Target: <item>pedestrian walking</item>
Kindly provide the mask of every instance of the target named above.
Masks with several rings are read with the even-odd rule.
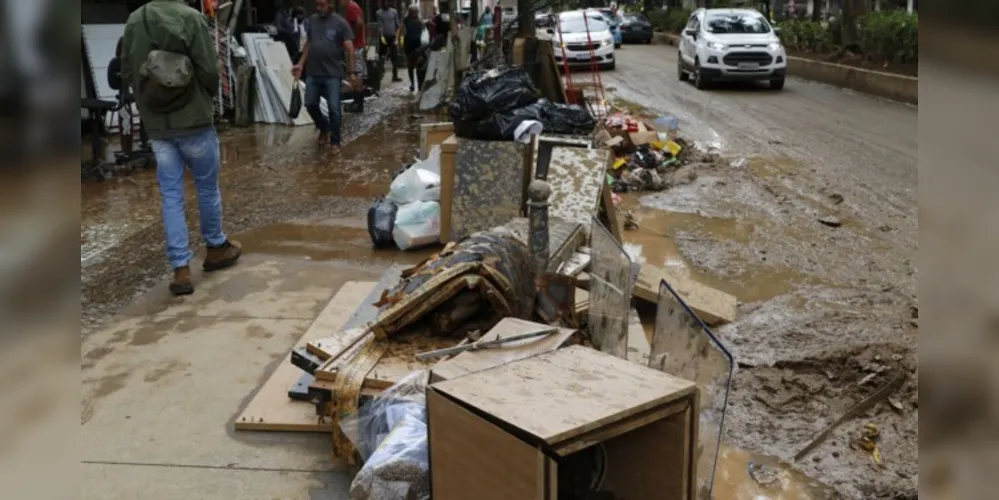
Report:
[[[136,90],[135,98],[154,152],[161,195],[167,254],[174,275],[168,288],[176,295],[191,294],[194,289],[189,265],[192,258],[185,215],[184,173],[187,167],[191,170],[196,190],[200,219],[200,229],[208,250],[202,267],[206,271],[214,271],[234,265],[242,253],[239,242],[229,240],[223,230],[221,197],[219,183],[220,159],[219,139],[214,126],[213,96],[218,93],[219,73],[216,49],[205,16],[180,0],[153,0],[132,13],[127,22],[123,38],[122,81]]]
[[[399,82],[402,80],[398,76],[398,66],[397,61],[398,57],[397,40],[397,36],[401,29],[401,23],[398,11],[389,5],[387,0],[379,0],[380,8],[376,14],[379,25],[380,34],[379,43],[379,55],[383,60],[387,55],[391,61],[392,67],[392,82]]]
[[[290,1],[285,4],[278,7],[274,24],[277,32],[273,39],[284,44],[288,52],[291,61],[295,61],[299,58],[300,48],[300,34],[296,12],[297,5],[293,5]]]
[[[330,0],[316,0],[316,13],[309,18],[306,34],[307,40],[298,63],[291,70],[296,77],[302,77],[304,67],[308,68],[305,75],[306,91],[304,102],[306,109],[314,121],[319,132],[319,141],[324,143],[327,139],[333,147],[334,154],[340,152],[342,115],[341,106],[341,81],[343,77],[345,58],[347,68],[351,68],[349,79],[350,87],[356,89],[359,85],[353,41],[354,35],[346,20],[331,9]],[[321,96],[327,100],[328,118],[322,115],[319,106]]]
[[[410,5],[407,16],[403,22],[403,46],[407,61],[407,67],[410,86],[410,92],[414,92],[417,87],[416,72],[420,62],[423,32],[425,28],[424,22],[420,19],[419,8],[417,5]]]
[[[341,8],[346,12],[344,16],[354,35],[354,60],[353,71],[361,82],[366,81],[367,69],[365,50],[366,44],[365,19],[363,10],[355,0],[340,0]],[[348,91],[348,97],[352,102],[350,106],[345,106],[345,110],[356,113],[364,112],[364,92],[363,85],[359,85]]]

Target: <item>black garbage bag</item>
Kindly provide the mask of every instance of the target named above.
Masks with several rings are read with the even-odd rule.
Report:
[[[289,116],[292,120],[297,119],[302,107],[302,99],[301,90],[297,78],[294,82],[290,100],[289,111]]]
[[[494,114],[520,108],[535,103],[539,98],[539,92],[534,86],[528,74],[519,67],[506,66],[488,70],[471,71],[464,76],[450,108],[451,117],[456,126],[456,133],[461,134],[457,127],[459,122],[476,122],[486,119]]]
[[[543,110],[541,122],[543,123],[545,133],[575,135],[587,135],[593,132],[597,122],[585,107],[573,104],[562,104],[545,101],[546,105]]]
[[[395,245],[392,235],[398,206],[394,203],[382,197],[377,199],[369,209],[367,216],[368,231],[373,244],[377,248],[383,248],[390,247]]]
[[[479,121],[454,121],[456,132],[462,131],[459,136],[481,140],[512,140],[516,129],[524,120],[535,120],[542,124],[544,134],[586,135],[591,134],[597,123],[587,109],[580,106],[553,103],[543,98],[532,104],[518,108],[496,113],[490,117]]]

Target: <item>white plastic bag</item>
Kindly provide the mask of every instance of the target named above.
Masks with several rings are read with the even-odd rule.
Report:
[[[430,152],[427,159],[418,161],[400,174],[392,181],[387,199],[399,205],[420,201],[438,201],[440,197],[440,148],[436,145]]]
[[[397,247],[403,250],[420,247],[437,242],[440,238],[440,204],[435,201],[417,201],[399,207],[396,216],[395,223],[392,234]]]
[[[425,46],[430,44],[430,34],[428,29],[424,28],[422,31],[420,40],[421,44],[421,45]]]

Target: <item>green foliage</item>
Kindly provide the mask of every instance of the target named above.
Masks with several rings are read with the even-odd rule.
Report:
[[[869,12],[860,19],[860,48],[866,57],[900,63],[910,63],[918,61],[918,15],[900,11]],[[782,44],[793,50],[817,53],[827,53],[836,51],[842,45],[841,30],[842,26],[838,21],[828,25],[808,20],[788,20],[780,23]]]
[[[789,20],[781,23],[781,41],[787,47],[798,51],[815,52],[822,53],[832,51],[834,47],[832,35],[830,31],[820,23],[807,20]]]
[[[862,18],[860,24],[860,45],[865,55],[895,62],[914,62],[918,60],[918,15],[899,11],[870,12]]]
[[[648,14],[648,18],[654,29],[658,31],[666,31],[672,33],[678,33],[685,27],[692,11],[684,8],[671,8],[669,9],[659,9],[651,10]]]

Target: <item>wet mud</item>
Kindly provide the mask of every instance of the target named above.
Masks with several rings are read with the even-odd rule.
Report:
[[[418,123],[438,121],[433,117],[417,114],[404,87],[387,88],[379,99],[366,105],[365,115],[345,114],[344,131],[345,145],[339,156],[332,155],[329,146],[317,144],[314,128],[259,125],[247,128],[219,128],[222,162],[220,185],[223,199],[224,227],[229,236],[244,243],[245,251],[293,255],[320,260],[339,260],[360,265],[374,261],[420,260],[419,254],[383,254],[371,250],[364,219],[373,198],[387,192],[393,173],[418,153]],[[158,187],[154,171],[140,171],[104,182],[84,181],[81,187],[81,280],[82,332],[89,332],[132,301],[138,295],[168,275]],[[204,250],[197,222],[197,205],[192,181],[188,178],[186,212],[192,248]]]
[[[793,467],[794,473],[765,474],[763,479],[796,478],[806,485],[821,484],[819,489],[764,488],[748,464],[720,461],[718,481],[735,477],[729,488],[716,481],[716,498],[831,498],[830,491],[847,498],[916,498],[918,475],[918,412],[916,295],[918,234],[915,109],[792,78],[782,94],[746,86],[724,86],[705,92],[675,81],[675,52],[659,47],[630,47],[619,53],[618,71],[603,74],[605,85],[615,87],[613,99],[631,111],[678,115],[682,136],[718,158],[682,167],[690,174],[665,192],[623,194],[620,208],[632,211],[640,227],[623,233],[634,255],[737,296],[740,306],[737,321],[714,329],[732,352],[737,363],[725,425],[725,444],[738,453],[758,453]],[[849,408],[878,389],[898,369],[906,374],[906,382],[886,401],[837,428],[825,443],[797,462],[792,459],[810,440]],[[877,465],[869,452],[853,448],[866,423],[879,426],[882,465]],[[646,307],[639,311],[647,325],[655,314]]]

